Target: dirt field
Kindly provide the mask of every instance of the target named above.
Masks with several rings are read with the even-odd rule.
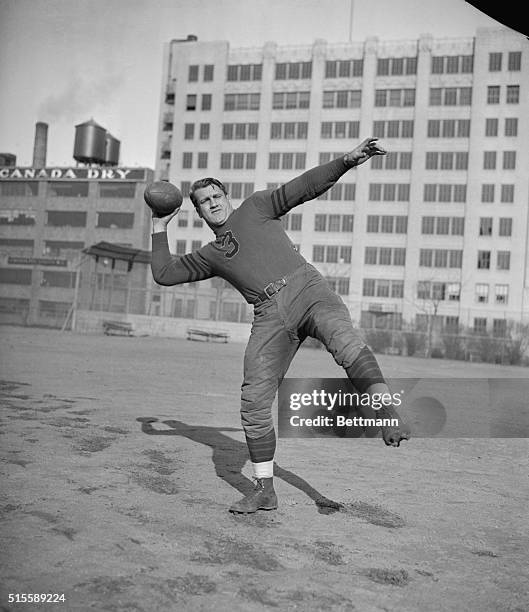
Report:
[[[281,439],[278,446],[276,479],[280,505],[278,511],[238,517],[226,512],[229,505],[251,486],[251,472],[237,412],[244,345],[202,343],[168,339],[84,336],[50,330],[2,327],[2,409],[0,426],[2,457],[0,610],[137,611],[239,611],[284,610],[315,611],[529,611],[528,438],[429,439],[415,438],[398,449],[386,448],[380,439]],[[386,375],[396,377],[450,376],[523,378],[529,374],[524,369],[393,357],[380,357]],[[288,375],[295,377],[342,377],[342,373],[324,351],[301,349]],[[9,594],[64,593],[65,603],[8,603]],[[322,497],[344,504],[341,510],[333,513],[322,505]]]

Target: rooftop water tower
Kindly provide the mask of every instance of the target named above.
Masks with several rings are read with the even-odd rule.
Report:
[[[105,164],[106,142],[106,129],[99,125],[92,118],[88,121],[75,126],[75,131],[74,152],[73,156],[76,161],[86,164]]]
[[[120,141],[113,136],[108,132],[106,132],[105,141],[105,157],[104,164],[110,166],[117,166],[119,163]]]

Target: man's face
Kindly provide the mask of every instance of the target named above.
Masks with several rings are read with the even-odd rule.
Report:
[[[199,211],[199,215],[203,218],[210,227],[217,227],[223,225],[229,216],[233,211],[232,205],[229,199],[217,185],[209,185],[206,187],[195,190],[195,196]]]

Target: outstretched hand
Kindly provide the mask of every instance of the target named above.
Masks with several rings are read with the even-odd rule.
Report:
[[[388,153],[385,150],[377,144],[378,138],[374,137],[370,137],[361,142],[356,148],[344,155],[344,162],[351,167],[359,165],[376,155],[384,155]]]

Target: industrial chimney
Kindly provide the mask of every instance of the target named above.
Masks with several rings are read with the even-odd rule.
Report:
[[[48,124],[43,122],[36,122],[33,158],[33,168],[42,168],[46,167],[47,147]]]

